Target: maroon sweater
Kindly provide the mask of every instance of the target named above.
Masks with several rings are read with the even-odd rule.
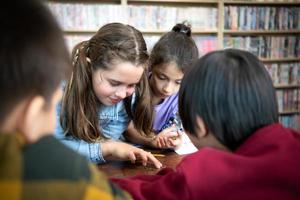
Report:
[[[233,153],[222,151],[207,147],[185,157],[177,167],[175,171],[169,168],[161,170],[158,174],[150,176],[148,175],[141,175],[124,179],[119,179],[115,178],[111,180],[130,193],[136,199],[161,199],[165,200],[178,199],[183,200],[192,199],[203,200],[207,199],[238,200],[275,200],[300,199],[300,134],[292,130],[285,128],[278,124],[274,124],[260,129],[244,142],[237,151]]]

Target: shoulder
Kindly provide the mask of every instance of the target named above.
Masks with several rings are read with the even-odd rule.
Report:
[[[89,186],[91,190],[93,190],[92,188],[96,186],[96,187],[98,190],[99,195],[97,195],[103,197],[99,199],[111,199],[111,195],[112,197],[113,195],[114,199],[131,199],[131,198],[128,193],[119,188],[120,187],[116,185],[108,180],[108,178],[102,173],[96,173],[100,171],[93,165],[90,165],[92,173],[92,177],[91,179],[92,181],[90,186]],[[101,180],[101,182],[97,182],[97,180]]]
[[[67,147],[60,142],[52,136],[46,136],[38,141],[37,143],[29,145],[25,147],[23,152],[24,156],[24,173],[25,179],[67,179],[71,180],[86,179],[90,179],[90,172],[87,160],[83,157]]]
[[[97,167],[87,162],[86,159],[62,144],[52,136],[46,136],[36,143],[25,147],[24,152],[24,165],[23,180],[25,185],[27,186],[24,191],[24,195],[34,198],[40,197],[41,198],[48,194],[48,199],[115,199],[130,199],[129,195],[112,185],[104,174],[98,171]]]

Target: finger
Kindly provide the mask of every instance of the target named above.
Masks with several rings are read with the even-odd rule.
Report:
[[[159,147],[159,141],[157,137],[153,142],[154,147]]]
[[[176,140],[170,139],[168,141],[170,146],[173,147],[175,147],[176,146],[175,141]]]
[[[169,143],[172,148],[176,147],[181,143],[180,140],[176,139],[177,140],[169,139]]]
[[[159,169],[160,168],[162,167],[162,163],[157,159],[150,153],[147,154],[149,162],[153,163],[155,167]]]
[[[135,152],[141,160],[141,161],[144,167],[145,165],[146,167],[148,159],[147,154],[149,153],[143,150],[138,150],[140,151]]]
[[[158,141],[159,143],[159,148],[162,148],[164,146],[163,141],[164,140],[160,137]]]
[[[158,140],[157,143],[157,147],[160,148],[162,147],[160,140]]]
[[[166,136],[164,137],[169,138],[176,138],[180,135],[179,134],[178,132],[170,132],[164,135]]]
[[[131,150],[128,154],[128,157],[131,162],[131,163],[135,163],[136,159],[135,153],[132,151]]]
[[[169,137],[165,137],[163,138],[166,149],[167,148],[169,147],[168,143],[169,145],[168,138]]]
[[[162,137],[160,138],[161,148],[164,148],[166,145],[164,139],[164,137]]]

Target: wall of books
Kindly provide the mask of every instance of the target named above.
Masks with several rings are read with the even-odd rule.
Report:
[[[299,127],[299,122],[300,76],[300,20],[300,6],[299,1],[272,2],[268,1],[251,2],[228,2],[224,2],[224,34],[223,47],[226,48],[232,47],[245,49],[260,57],[265,63],[265,65],[273,80],[277,95],[279,114],[280,112],[280,122],[285,126],[294,128]]]
[[[131,0],[107,0],[103,1],[99,0],[51,0],[48,4],[56,17],[65,33],[66,40],[70,49],[79,42],[88,39],[103,25],[110,22],[120,22],[132,25],[141,31],[145,38],[149,52],[160,36],[164,33],[170,30],[177,23],[187,21],[192,27],[192,33],[198,47],[200,56],[214,50],[225,48],[238,48],[247,50],[260,57],[273,79],[275,88],[277,89],[278,105],[281,123],[289,127],[300,127],[300,120],[298,119],[300,111],[300,0],[249,0],[245,1],[241,0]]]
[[[103,25],[110,22],[120,22],[132,25],[143,32],[149,49],[150,50],[163,33],[170,30],[176,23],[186,21],[192,25],[193,36],[200,50],[200,54],[202,55],[217,48],[217,40],[216,36],[218,11],[216,7],[206,6],[204,7],[187,5],[183,6],[149,5],[118,5],[98,2],[100,4],[90,3],[74,3],[52,2],[48,3],[51,9],[56,16],[61,26],[67,34],[67,39],[69,47],[72,48],[74,44],[83,39],[89,38],[92,33],[93,33]],[[206,20],[208,16],[210,20]]]

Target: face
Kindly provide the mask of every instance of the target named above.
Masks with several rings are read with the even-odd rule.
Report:
[[[154,97],[162,99],[164,99],[178,92],[181,82],[182,79],[184,74],[183,73],[175,63],[168,63],[170,64],[166,64],[159,66],[155,66],[152,71],[152,75],[150,80],[150,84]]]
[[[143,66],[136,66],[128,62],[121,62],[114,64],[109,70],[97,69],[93,74],[93,89],[95,94],[100,102],[106,106],[110,106],[116,104],[121,101],[125,98],[133,94],[136,85],[140,80],[141,77],[144,70]]]

